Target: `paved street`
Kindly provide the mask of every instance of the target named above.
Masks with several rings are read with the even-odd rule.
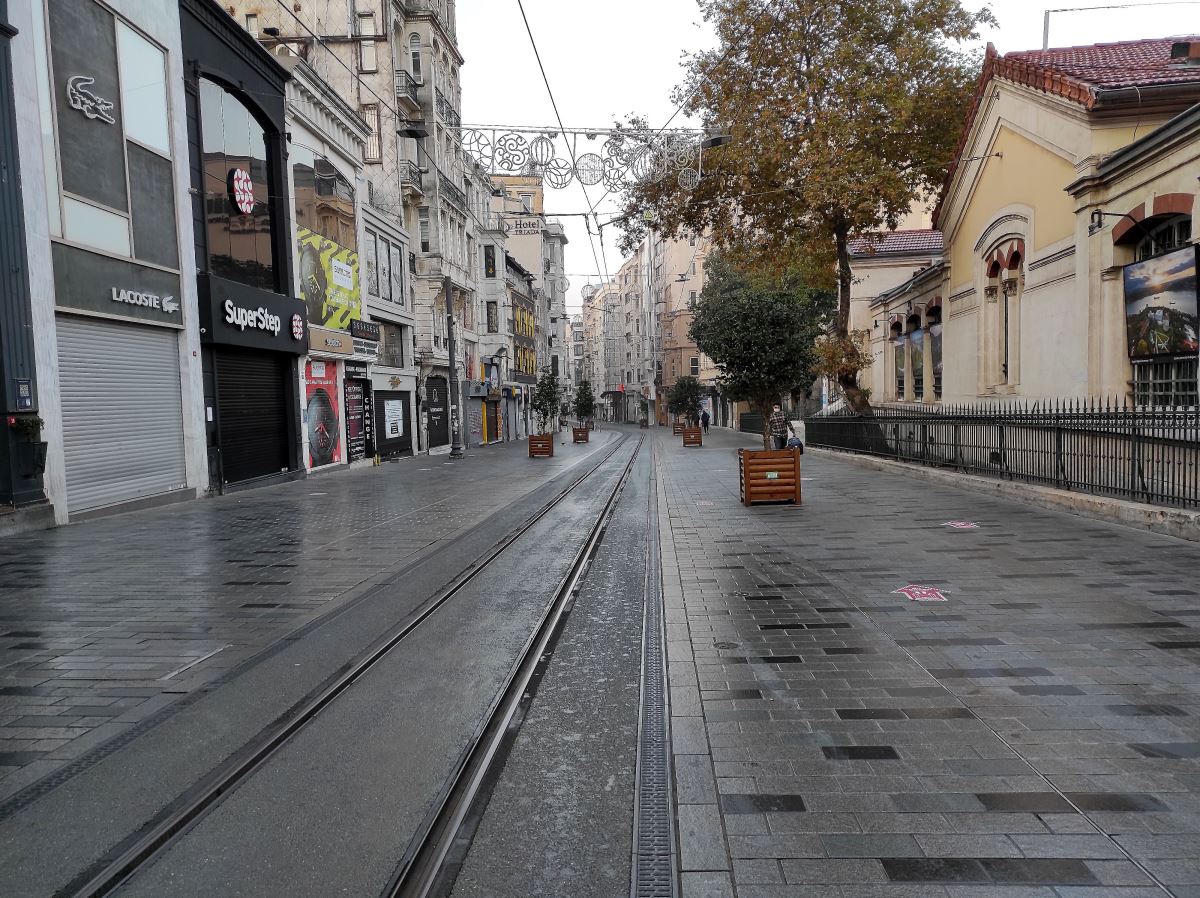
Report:
[[[804,507],[741,507],[732,446],[753,441],[713,432],[703,450],[683,449],[665,433],[658,472],[684,889],[685,898],[806,898],[810,896],[968,896],[1141,898],[1200,895],[1200,724],[1200,645],[1195,636],[1200,546],[865,469],[825,453],[804,456]],[[916,602],[895,591],[912,583],[941,589],[945,602]],[[978,523],[978,530],[947,527],[949,520]]]
[[[556,458],[531,465],[523,442],[473,449],[459,463],[442,456],[428,456],[314,477],[300,482],[118,516],[2,540],[0,558],[0,800],[127,731],[152,714],[221,677],[296,630],[362,596],[397,571],[447,543],[464,530],[489,518],[499,534],[516,501],[605,445],[601,435],[590,445],[558,445]],[[443,571],[447,579],[457,570],[453,553]],[[459,567],[472,560],[464,551]]]

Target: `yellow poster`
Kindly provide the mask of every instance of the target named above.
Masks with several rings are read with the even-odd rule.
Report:
[[[353,320],[360,320],[362,316],[359,257],[357,253],[303,227],[297,227],[297,239],[300,267],[300,286],[307,305],[310,323],[345,330]]]

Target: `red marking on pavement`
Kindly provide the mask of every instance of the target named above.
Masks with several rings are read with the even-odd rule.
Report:
[[[893,594],[902,594],[912,601],[925,602],[946,602],[949,598],[939,589],[934,587],[914,584],[910,584],[893,591]]]
[[[941,526],[959,530],[968,530],[979,529],[979,524],[975,522],[954,520],[945,522]]]

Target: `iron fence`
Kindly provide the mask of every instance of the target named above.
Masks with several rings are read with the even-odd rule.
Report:
[[[1196,407],[1137,407],[1095,399],[1088,400],[937,406],[881,407],[871,417],[842,413],[806,417],[806,437],[809,445],[873,455],[980,475],[1041,484],[1084,493],[1113,496],[1151,504],[1188,508],[1200,507],[1200,415]]]

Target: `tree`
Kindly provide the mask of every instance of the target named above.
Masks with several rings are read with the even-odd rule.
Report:
[[[531,406],[538,420],[539,432],[543,434],[547,432],[551,421],[557,413],[559,408],[559,388],[557,375],[548,369],[544,369],[535,387],[531,401]]]
[[[689,423],[694,425],[699,414],[704,392],[703,386],[697,378],[689,376],[682,376],[669,388],[667,398],[669,411],[677,415],[684,415]]]
[[[838,304],[829,351],[845,351],[828,365],[855,411],[870,415],[869,400],[856,381],[864,357],[850,352],[859,342],[850,332],[850,239],[895,228],[914,205],[927,201],[946,177],[973,93],[978,61],[955,47],[976,38],[979,26],[994,21],[989,11],[969,12],[959,0],[698,0],[704,15],[715,27],[720,45],[687,60],[685,81],[675,92],[683,110],[731,134],[733,142],[703,154],[703,179],[691,190],[676,177],[644,177],[625,194],[625,247],[642,239],[649,224],[669,238],[685,233],[709,233],[716,244],[753,269],[766,272],[799,272],[812,287],[837,289]],[[646,129],[646,121],[633,119],[627,132],[654,157],[672,149]]]
[[[593,417],[595,410],[595,399],[590,381],[584,380],[578,384],[574,401],[574,412],[581,424],[585,421]]]
[[[692,307],[693,318],[689,334],[700,350],[710,356],[721,372],[719,382],[732,399],[748,401],[763,417],[763,447],[771,449],[767,421],[773,405],[787,392],[810,389],[814,379],[813,365],[816,344],[835,308],[833,293],[806,288],[797,276],[770,277],[737,271],[719,254],[707,258],[705,287]]]

